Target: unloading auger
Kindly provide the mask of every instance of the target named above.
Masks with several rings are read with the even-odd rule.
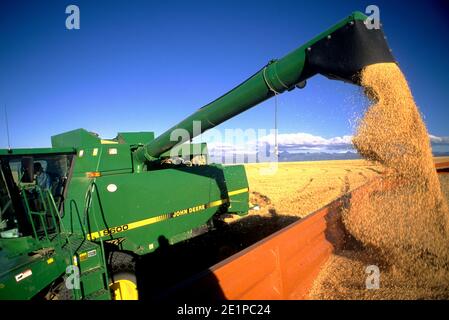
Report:
[[[296,87],[303,88],[307,79],[317,74],[323,75],[331,79],[336,79],[355,84],[359,81],[358,75],[363,68],[372,64],[386,62],[396,62],[388,45],[382,29],[369,29],[366,23],[368,17],[359,12],[355,12],[316,37],[280,59],[271,61],[258,72],[242,83],[222,96],[201,108],[197,111],[144,146],[134,152],[134,156],[138,163],[157,159],[160,155],[179,143],[185,142],[199,134],[208,130],[262,102],[278,94],[292,90]],[[180,140],[172,141],[170,136],[175,129],[184,129],[188,131],[189,135]],[[194,121],[201,121],[201,132],[194,132],[193,126]]]

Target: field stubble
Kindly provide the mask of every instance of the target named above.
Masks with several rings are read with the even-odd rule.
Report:
[[[262,175],[259,170],[265,164],[249,164],[245,165],[250,188],[250,203],[259,206],[260,210],[252,210],[250,215],[271,216],[275,215],[301,218],[319,209],[344,194],[364,184],[379,175],[383,171],[382,167],[366,160],[337,160],[333,161],[293,162],[279,163],[277,171],[272,175]]]

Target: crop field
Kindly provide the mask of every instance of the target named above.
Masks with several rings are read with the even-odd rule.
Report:
[[[264,174],[259,170],[267,164],[249,164],[245,165],[250,188],[250,202],[258,207],[250,213],[263,216],[270,215],[291,216],[300,218],[319,209],[340,196],[360,186],[379,175],[382,171],[382,167],[365,160],[336,160],[333,161],[293,162],[279,163],[275,174],[269,175]]]
[[[250,203],[255,207],[245,216],[240,218],[235,216],[224,219],[228,226],[225,233],[214,236],[212,242],[218,243],[217,239],[223,237],[227,239],[223,244],[225,249],[220,257],[225,258],[323,207],[344,194],[361,186],[370,180],[380,175],[383,171],[381,166],[365,160],[335,160],[333,161],[282,162],[277,164],[277,168],[270,174],[266,174],[267,168],[274,168],[265,163],[244,164],[246,171],[250,192]]]
[[[251,210],[248,216],[240,219],[241,224],[251,224],[252,219],[247,219],[253,216],[268,218],[276,223],[278,227],[284,226],[321,208],[345,193],[359,187],[370,180],[380,175],[383,171],[383,167],[367,160],[336,160],[332,161],[290,162],[279,163],[276,171],[272,175],[263,173],[263,169],[267,168],[267,164],[260,163],[254,164],[245,164],[246,171],[250,189],[250,201],[256,208]],[[441,175],[440,180],[442,189],[449,200],[449,182],[448,175]],[[434,159],[435,163],[449,161],[449,157],[439,157]]]

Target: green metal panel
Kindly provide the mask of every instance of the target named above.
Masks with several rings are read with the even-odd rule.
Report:
[[[119,144],[104,144],[94,147],[80,147],[78,151],[74,171],[75,174],[86,174],[86,172],[100,172],[105,174],[111,171],[130,172],[132,168],[132,162],[130,149],[129,145]]]
[[[5,273],[0,276],[0,300],[9,299],[7,300],[30,299],[45,288],[53,281],[61,276],[65,271],[65,264],[60,255],[55,255],[44,257],[33,256],[20,263],[15,259],[11,262],[17,262],[14,268],[10,269]],[[17,281],[16,277],[27,277],[22,280]],[[55,260],[50,264],[51,259]]]
[[[58,278],[64,274],[69,257],[65,251],[60,248],[58,237],[54,238],[50,246],[53,250],[43,254],[39,253],[38,250],[42,249],[42,244],[31,237],[22,237],[24,238],[6,239],[0,239],[2,250],[0,250],[0,300],[9,299],[30,299]]]
[[[142,254],[158,248],[159,238],[163,237],[173,244],[178,235],[189,231],[207,223],[213,215],[229,206],[229,192],[239,192],[230,200],[242,201],[247,200],[247,183],[243,167],[228,170],[229,174],[225,177],[223,167],[219,165],[193,167],[183,167],[150,171],[137,174],[126,174],[103,176],[91,181],[95,186],[92,196],[92,204],[87,212],[88,226],[87,232],[94,238],[102,236],[104,240],[109,240],[125,238],[122,244],[123,248]],[[75,201],[80,211],[84,213],[85,199],[85,193],[71,191],[68,196],[67,202]],[[66,214],[64,218],[66,226],[71,221],[76,221],[76,212],[70,212],[65,205]],[[83,180],[78,178],[71,183],[84,184],[88,183],[89,179]],[[248,201],[245,206],[241,205],[239,213],[247,212],[248,207]],[[229,185],[237,189],[229,190]],[[246,193],[241,199],[237,198]]]
[[[1,248],[0,253],[0,300],[16,300],[31,299],[56,280],[62,278],[65,274],[67,266],[75,264],[80,269],[81,289],[76,291],[78,298],[84,298],[107,287],[106,273],[102,259],[102,252],[99,245],[86,240],[84,237],[73,234],[52,235],[52,242],[43,249],[42,243],[30,237],[7,239],[0,239]],[[111,298],[107,290],[103,295],[96,297],[100,299]],[[72,258],[76,256],[76,263]]]
[[[51,137],[52,146],[56,148],[61,147],[70,147],[77,148],[82,146],[83,147],[95,146],[101,143],[101,139],[96,135],[84,129],[77,129],[71,131],[56,135]]]
[[[225,179],[227,188],[231,194],[230,199],[230,203],[228,208],[228,212],[233,213],[240,215],[246,215],[249,209],[249,196],[248,183],[245,169],[243,165],[234,165],[230,166],[224,166],[223,169]],[[239,192],[245,190],[245,192]]]
[[[144,144],[154,140],[154,132],[119,132],[117,136],[117,142],[132,145]]]

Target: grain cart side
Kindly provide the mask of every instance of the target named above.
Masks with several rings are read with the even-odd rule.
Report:
[[[381,29],[367,29],[364,23],[367,17],[357,11],[279,60],[273,60],[247,80],[224,95],[203,107],[156,138],[152,132],[119,133],[115,139],[106,140],[81,128],[52,137],[52,149],[1,150],[2,174],[2,207],[0,298],[29,298],[39,296],[53,296],[78,299],[138,299],[135,264],[139,256],[149,254],[164,245],[176,243],[193,237],[210,229],[223,214],[246,215],[248,210],[248,183],[243,165],[226,166],[207,163],[207,147],[203,144],[188,144],[180,151],[175,148],[207,130],[278,94],[298,88],[303,88],[307,79],[317,74],[357,84],[359,70],[370,64],[394,61]],[[38,179],[34,179],[36,162],[49,175],[50,185],[41,187]],[[66,286],[73,277],[65,275],[68,267],[79,271],[80,287]],[[195,130],[195,122],[200,124],[201,130]],[[178,129],[187,134],[177,136]]]

